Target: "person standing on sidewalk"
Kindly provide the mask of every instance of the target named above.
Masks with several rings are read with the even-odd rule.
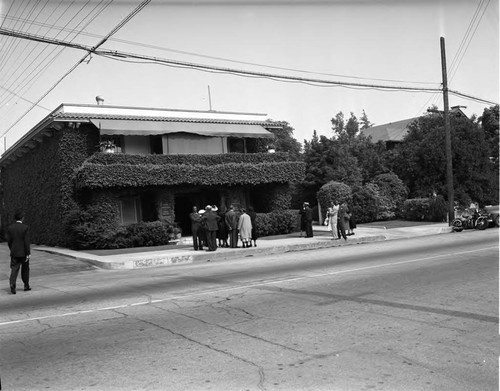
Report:
[[[203,250],[202,225],[202,215],[198,213],[198,210],[196,206],[193,206],[192,211],[189,216],[191,223],[191,230],[193,238],[193,246],[195,251],[199,250],[197,249]]]
[[[252,227],[251,219],[249,215],[246,213],[245,209],[242,209],[242,213],[240,217],[239,216],[238,227],[243,248],[251,247]]]
[[[328,224],[332,234],[332,240],[336,240],[340,238],[338,234],[337,223],[338,217],[339,205],[334,201],[332,201],[327,211]]]
[[[258,237],[257,230],[257,225],[256,223],[257,215],[252,206],[251,205],[248,209],[248,214],[250,217],[252,226],[251,235],[251,243],[253,240],[253,247],[257,247],[256,241]]]
[[[229,233],[229,243],[231,248],[235,248],[238,247],[238,216],[234,210],[234,207],[235,206],[231,205],[228,212],[227,212],[225,217],[226,221],[227,228]]]
[[[338,233],[339,239],[341,235],[345,241],[347,239],[345,225],[346,216],[347,212],[347,206],[345,202],[340,205],[338,215],[338,223],[337,221],[338,227]],[[348,218],[347,220],[347,225],[348,223]]]
[[[6,233],[6,237],[10,251],[11,262],[10,287],[12,294],[16,294],[16,283],[19,271],[21,268],[21,278],[24,284],[24,290],[27,291],[31,290],[29,283],[29,266],[30,252],[29,227],[23,223],[24,216],[22,212],[19,211],[15,213],[15,218],[16,222],[9,226]]]
[[[313,212],[311,208],[310,207],[308,202],[305,202],[304,205],[305,226],[305,228],[306,237],[313,237],[313,230],[312,226],[313,220]]]
[[[218,222],[221,218],[212,210],[212,206],[207,205],[205,209],[205,213],[202,218],[206,224],[206,231],[208,251],[216,251],[217,248],[216,237],[218,229]]]

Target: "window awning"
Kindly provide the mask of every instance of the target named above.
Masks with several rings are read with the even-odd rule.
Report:
[[[91,119],[91,122],[99,129],[102,135],[159,135],[182,132],[207,136],[214,136],[258,138],[274,138],[273,134],[260,125],[252,124],[242,124],[183,122],[151,121],[149,120],[124,120],[102,119]]]

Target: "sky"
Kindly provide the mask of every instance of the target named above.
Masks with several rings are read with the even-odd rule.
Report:
[[[443,110],[443,96],[440,92],[404,91],[403,87],[440,89],[442,80],[440,37],[444,37],[449,89],[474,97],[464,98],[449,94],[450,107],[460,105],[467,115],[481,115],[484,109],[499,101],[499,2],[494,0],[326,0],[320,1],[264,0],[204,0],[192,1],[152,0],[103,44],[99,49],[130,53],[171,60],[275,75],[369,85],[364,87],[277,80],[271,77],[238,76],[228,72],[210,72],[127,58],[93,55],[69,72],[88,53],[83,50],[0,35],[0,152],[10,147],[34,126],[62,103],[95,104],[98,94],[110,105],[177,109],[264,113],[271,119],[288,122],[294,129],[294,137],[299,141],[310,140],[315,130],[319,135],[332,136],[331,119],[341,110],[346,118],[352,113],[359,118],[364,111],[373,124],[378,125],[422,115],[432,104]],[[141,0],[0,0],[0,24],[2,29],[93,47],[123,21],[141,4]],[[390,91],[379,86],[401,87]]]

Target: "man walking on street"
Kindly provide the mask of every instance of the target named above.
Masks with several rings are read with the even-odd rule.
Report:
[[[9,226],[6,233],[6,237],[10,251],[11,262],[10,287],[12,294],[16,294],[16,283],[19,271],[21,268],[21,278],[24,284],[24,290],[27,291],[31,290],[29,283],[29,265],[30,253],[29,230],[28,226],[23,223],[24,216],[22,212],[15,212],[15,218],[16,222]]]

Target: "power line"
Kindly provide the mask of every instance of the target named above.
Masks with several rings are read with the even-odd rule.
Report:
[[[2,137],[6,134],[23,118],[42,100],[55,88],[70,74],[83,62],[90,56],[91,52],[86,54],[74,65],[48,90],[20,117],[13,123],[10,127],[0,134],[0,137]],[[149,4],[151,0],[145,0],[138,6],[125,18],[103,38],[94,46],[92,50],[94,51],[105,43],[111,36],[117,32],[127,23],[139,12],[147,5]]]
[[[129,58],[139,60],[145,60],[154,63],[171,65],[180,67],[240,75],[294,81],[343,86],[377,88],[391,90],[420,91],[437,92],[441,90],[436,88],[374,84],[349,82],[343,81],[335,81],[323,79],[291,76],[261,72],[209,65],[197,63],[167,59],[126,52],[111,50],[98,50],[99,45],[93,48],[83,45],[59,40],[36,36],[37,35],[9,31],[5,29],[0,29],[0,34],[4,34],[26,39],[30,39],[40,42],[63,46],[86,51],[93,54],[107,57],[125,59]]]
[[[453,78],[461,63],[470,44],[471,43],[474,36],[487,8],[489,4],[489,0],[485,7],[478,22],[477,23],[467,44],[456,66],[455,70],[454,70],[450,79],[454,79]]]
[[[275,69],[311,74],[363,80],[368,80],[383,81],[401,83],[428,84],[436,84],[432,82],[401,80],[378,78],[371,78],[358,76],[334,74],[330,73],[312,71],[286,67],[282,67],[266,64],[262,64],[253,62],[243,61],[216,56],[206,55],[182,50],[167,48],[160,46],[148,44],[127,40],[115,38],[111,38],[110,41],[132,45],[141,47],[142,48],[154,49],[186,55],[235,63]],[[84,32],[80,35],[91,37],[95,37],[100,38],[100,35],[91,33]],[[39,22],[33,22],[36,24],[44,26],[48,26]],[[64,28],[59,28],[60,30],[64,30]]]
[[[63,48],[44,65],[40,66],[57,50],[54,49],[46,55],[44,59],[40,61],[26,77],[24,77],[24,84],[21,88],[21,81],[14,89],[21,91],[26,88],[30,88],[34,83],[50,66],[57,58],[57,57],[61,55],[64,48]],[[79,30],[76,30],[76,27],[70,30],[66,35],[67,38],[72,34],[74,34],[70,42],[77,38],[80,33],[84,29],[111,4],[112,0],[108,0],[107,4],[102,5],[104,1],[99,2],[90,12],[85,13],[84,19],[78,22],[77,27],[83,23],[86,18],[91,18],[83,24]],[[14,99],[7,97],[0,101],[0,106],[4,104],[4,102]],[[67,22],[66,26],[77,16],[75,15]],[[59,17],[58,19],[67,12],[67,8]],[[11,85],[21,77],[19,76]],[[29,81],[27,78],[33,75]],[[80,8],[79,13],[84,9]],[[40,55],[44,52],[42,51]],[[101,9],[97,8],[101,7]]]

